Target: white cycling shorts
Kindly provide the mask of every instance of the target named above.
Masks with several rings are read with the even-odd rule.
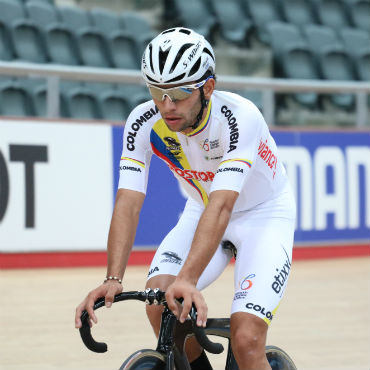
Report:
[[[233,243],[237,250],[237,255],[234,269],[234,295],[230,313],[241,312],[246,312],[256,315],[269,324],[274,316],[286,287],[291,267],[294,230],[295,222],[295,202],[290,190],[277,197],[251,210],[233,213],[223,238]],[[148,275],[148,279],[161,274],[168,274],[177,276],[189,252],[198,221],[204,209],[194,201],[188,200],[184,211],[177,224],[168,234],[158,248],[151,264]],[[197,287],[200,291],[205,288],[219,277],[229,263],[233,254],[220,245],[198,281]]]

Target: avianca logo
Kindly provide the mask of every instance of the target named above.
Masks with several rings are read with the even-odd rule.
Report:
[[[273,170],[273,178],[274,178],[276,171],[277,162],[277,158],[275,154],[273,154],[271,150],[267,144],[267,138],[264,143],[261,139],[258,150],[258,155],[264,160],[271,170]]]
[[[209,181],[213,181],[215,175],[213,172],[209,171],[206,172],[202,171],[198,171],[186,169],[184,170],[174,166],[169,166],[170,169],[178,175],[183,178],[188,180],[190,179],[194,179],[200,181],[208,182]]]

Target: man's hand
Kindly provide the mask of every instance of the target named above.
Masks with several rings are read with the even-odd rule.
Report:
[[[195,285],[185,280],[177,278],[166,290],[166,299],[168,306],[182,324],[184,322],[188,315],[191,309],[193,302],[197,309],[197,326],[201,326],[205,327],[206,325],[208,308],[202,295],[199,290],[196,289]],[[183,308],[181,313],[175,298],[183,298]]]
[[[81,328],[82,324],[80,317],[83,311],[86,310],[89,316],[89,323],[91,327],[95,323],[99,322],[98,321],[93,309],[94,304],[96,300],[102,297],[105,297],[105,304],[107,308],[111,307],[115,295],[121,293],[123,289],[122,285],[116,281],[107,281],[101,285],[97,288],[91,291],[78,307],[76,308],[75,321],[75,328]]]

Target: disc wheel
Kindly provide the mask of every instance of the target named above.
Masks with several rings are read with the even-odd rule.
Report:
[[[129,356],[126,360],[122,365],[119,370],[165,370],[165,361],[164,356],[160,353],[156,351],[149,349],[143,349],[136,352]]]
[[[266,356],[270,365],[272,369],[273,370],[297,370],[297,369],[293,361],[285,351],[278,347],[268,345],[270,346],[266,346]]]

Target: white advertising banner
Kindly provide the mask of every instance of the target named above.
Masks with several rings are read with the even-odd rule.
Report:
[[[109,125],[67,123],[55,123],[1,120],[0,125],[0,252],[72,250],[103,250],[106,246],[106,241],[113,203],[112,190],[112,146],[111,129]]]

